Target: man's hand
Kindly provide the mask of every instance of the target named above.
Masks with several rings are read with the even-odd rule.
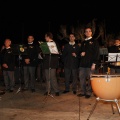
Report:
[[[82,51],[81,56],[85,56],[85,52],[83,52]]]
[[[97,64],[92,64],[91,69],[91,70],[95,70],[95,65]]]
[[[25,63],[28,64],[30,63],[30,59],[25,59]]]
[[[77,56],[76,53],[72,53],[72,56],[76,57]]]
[[[1,65],[5,68],[8,68],[8,65],[6,64]]]

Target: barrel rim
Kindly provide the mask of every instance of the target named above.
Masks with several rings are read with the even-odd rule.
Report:
[[[106,77],[104,78],[109,77],[120,77],[120,74],[112,74],[114,75],[110,74],[109,75],[105,74],[92,74],[91,77]]]

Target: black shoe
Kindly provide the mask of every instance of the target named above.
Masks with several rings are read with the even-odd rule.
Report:
[[[7,92],[8,92],[11,90],[9,89],[4,90]]]
[[[5,91],[0,91],[0,95],[6,94],[5,93]]]
[[[79,94],[76,96],[81,97],[85,96],[85,94]]]
[[[13,90],[9,90],[9,92],[13,92]]]
[[[90,98],[92,96],[90,95],[85,95],[85,98]]]
[[[65,91],[67,90],[63,91],[64,94],[69,92],[70,91]]]
[[[35,89],[31,89],[31,92],[35,92]]]
[[[49,92],[45,92],[44,95],[47,95],[52,94],[50,92],[48,93]]]
[[[73,94],[76,94],[76,91],[73,91]]]
[[[55,96],[59,96],[59,92],[57,92],[56,91]]]
[[[22,91],[28,91],[28,89],[27,88],[23,88]]]

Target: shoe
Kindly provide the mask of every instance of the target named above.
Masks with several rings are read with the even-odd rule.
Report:
[[[59,96],[59,92],[57,92],[56,91],[55,96]]]
[[[52,94],[49,92],[50,93],[46,92],[43,94],[45,95]]]
[[[9,89],[4,90],[7,92],[8,92],[11,90]]]
[[[69,92],[70,91],[65,91],[67,90],[63,91],[64,94]]]
[[[9,92],[13,92],[13,90],[9,90]]]
[[[76,91],[73,91],[73,94],[76,94]]]
[[[35,92],[35,89],[31,89],[31,92]]]
[[[79,94],[76,96],[81,97],[85,96],[85,94]]]
[[[85,98],[90,98],[92,96],[90,95],[85,95]]]
[[[5,91],[0,91],[0,95],[6,94],[5,93]]]
[[[27,88],[23,88],[22,91],[27,91],[28,89]]]

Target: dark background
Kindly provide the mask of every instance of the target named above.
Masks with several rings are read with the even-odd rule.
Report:
[[[40,40],[40,41],[44,40],[44,36],[45,32],[49,31],[53,32],[54,36],[58,33],[60,25],[62,24],[69,25],[67,26],[77,24],[77,22],[81,23],[86,24],[92,20],[92,19],[97,18],[97,21],[103,21],[104,19],[106,26],[106,33],[114,33],[118,34],[120,31],[120,20],[119,16],[120,16],[119,4],[117,3],[111,2],[105,3],[101,1],[91,2],[93,1],[85,1],[73,0],[69,1],[55,0],[43,0],[45,1],[39,0],[41,1],[37,0],[28,1],[24,0],[24,1],[20,0],[16,0],[16,1],[11,0],[5,1],[5,0],[0,2],[0,44],[3,44],[4,38],[8,37],[12,39],[13,43],[24,43],[28,34],[34,34],[36,41]]]

